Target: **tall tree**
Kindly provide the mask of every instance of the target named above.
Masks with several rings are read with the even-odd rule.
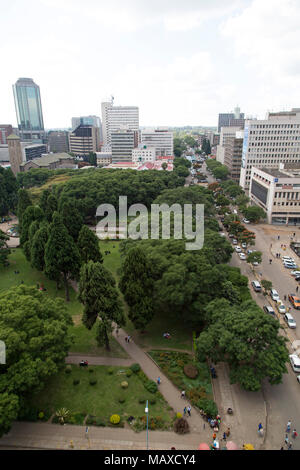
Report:
[[[56,281],[58,286],[58,284],[62,276],[65,287],[66,301],[70,301],[68,279],[71,278],[77,279],[80,268],[80,257],[78,249],[72,237],[69,235],[60,215],[55,211],[52,218],[53,220],[50,226],[48,239],[45,250],[45,272],[48,277]]]
[[[62,217],[62,220],[68,231],[70,235],[71,235],[75,242],[77,241],[80,230],[83,224],[83,218],[81,214],[78,210],[74,201],[68,201],[63,204],[61,208],[60,213]]]
[[[0,366],[0,436],[9,430],[11,424],[16,418],[24,401],[34,392],[41,389],[48,378],[56,374],[63,365],[71,343],[69,335],[69,326],[73,324],[71,317],[62,299],[53,299],[33,287],[23,286],[14,287],[0,294],[0,339],[6,343],[6,364]]]
[[[129,307],[129,317],[136,329],[143,330],[149,324],[152,319],[154,314],[153,303],[154,281],[154,275],[152,266],[141,248],[135,247],[130,250],[127,255],[122,267],[122,275],[120,281],[119,286]]]
[[[20,244],[23,245],[29,238],[29,230],[30,226],[33,221],[37,221],[40,222],[43,218],[44,215],[42,211],[39,206],[33,206],[33,205],[27,207],[22,217],[22,227],[20,233]]]
[[[54,212],[57,211],[57,206],[58,206],[56,197],[51,193],[48,197],[47,200],[45,212],[45,215],[48,222],[51,223],[52,221],[52,217]]]
[[[81,258],[82,263],[86,263],[90,261],[103,263],[103,257],[100,251],[99,244],[99,240],[92,230],[90,230],[87,225],[83,225],[79,233],[78,240],[77,244]]]
[[[4,266],[8,265],[8,255],[10,254],[10,250],[8,246],[7,245],[7,239],[8,241],[10,237],[7,235],[1,230],[0,231],[0,265]]]
[[[31,247],[31,266],[39,271],[43,271],[45,267],[45,249],[49,234],[49,227],[47,223],[42,223],[40,228],[36,231],[33,237]]]
[[[32,205],[32,202],[30,197],[28,191],[24,189],[20,189],[18,192],[18,205],[17,212],[19,228],[19,232],[21,232],[22,228],[22,219],[24,214],[27,207]]]
[[[125,324],[125,319],[122,304],[117,290],[115,281],[112,275],[102,264],[90,261],[83,265],[80,272],[79,300],[84,305],[83,322],[88,329],[91,329],[96,322],[98,322],[97,329],[97,341],[104,344],[107,350],[110,350],[110,333],[113,328],[113,323],[121,326]]]

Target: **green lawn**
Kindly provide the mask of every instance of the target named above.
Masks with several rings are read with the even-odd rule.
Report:
[[[139,417],[145,415],[145,403],[139,403],[139,399],[149,400],[155,398],[156,402],[150,406],[150,416],[155,417],[159,416],[165,421],[171,424],[171,421],[174,414],[159,392],[152,394],[146,390],[140,377],[140,374],[145,377],[144,373],[133,374],[128,378],[124,372],[129,369],[123,367],[89,366],[88,368],[72,365],[72,371],[69,375],[63,370],[49,380],[43,390],[33,395],[29,404],[40,411],[48,410],[52,413],[63,407],[67,408],[70,412],[96,416],[107,422],[112,414],[119,414],[123,420],[130,416]],[[120,384],[124,381],[128,382],[128,389],[123,389]],[[97,379],[97,385],[90,385],[89,379]],[[79,385],[73,385],[73,379],[80,379]],[[119,402],[120,397],[125,399],[124,403]],[[108,372],[110,368],[114,372],[110,375]],[[88,372],[93,369],[93,373]]]

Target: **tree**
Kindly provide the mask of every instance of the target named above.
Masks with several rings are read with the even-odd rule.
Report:
[[[248,263],[254,265],[254,263],[256,263],[260,264],[262,261],[262,253],[259,251],[254,251],[248,255],[247,260]]]
[[[51,193],[50,193],[47,199],[46,207],[45,211],[45,215],[48,222],[51,223],[53,214],[56,210],[57,212],[57,200],[55,196]]]
[[[92,230],[91,231],[87,225],[83,225],[79,233],[78,240],[77,244],[81,258],[82,264],[90,261],[103,263],[103,257],[100,251],[99,244],[99,240]]]
[[[230,367],[230,377],[231,383],[239,383],[244,389],[252,391],[260,390],[263,379],[267,378],[270,384],[281,384],[283,374],[288,372],[284,363],[288,362],[288,352],[285,338],[279,334],[280,323],[269,315],[265,315],[253,300],[233,305],[225,299],[218,299],[210,303],[205,310],[209,319],[206,329],[200,334],[196,343],[198,360],[202,360],[208,357],[216,363],[226,360]]]
[[[93,166],[97,166],[97,157],[95,152],[91,152],[89,153],[88,162]]]
[[[67,229],[69,234],[70,234],[76,243],[80,230],[83,224],[83,218],[82,216],[76,207],[76,204],[72,201],[66,201],[62,206],[60,211],[61,217],[62,215],[62,220]]]
[[[262,219],[266,218],[266,214],[264,210],[261,207],[257,206],[252,206],[244,208],[243,213],[246,218],[251,222],[259,222],[260,219]]]
[[[1,230],[0,231],[0,265],[5,266],[9,265],[8,261],[8,257],[10,253],[10,249],[9,248],[7,245],[7,239],[8,241],[10,237],[7,235]]]
[[[42,211],[39,206],[35,206],[32,205],[28,206],[23,214],[22,219],[22,227],[20,233],[20,244],[23,245],[29,238],[29,229],[31,224],[35,221],[40,222],[43,218],[44,215]]]
[[[163,162],[162,165],[163,170],[166,170],[168,165],[167,164],[166,162]]]
[[[22,285],[10,289],[0,294],[0,337],[6,346],[6,364],[0,366],[0,435],[9,430],[12,421],[16,419],[19,412],[26,402],[26,398],[42,388],[48,378],[56,374],[65,361],[71,342],[69,334],[69,328],[72,323],[71,317],[62,299],[52,299],[46,294],[33,287]]]
[[[32,205],[32,202],[30,197],[28,191],[24,189],[20,189],[18,192],[18,204],[17,213],[18,219],[19,231],[21,234],[22,228],[22,222],[23,214],[24,214],[27,207]]]
[[[262,279],[261,284],[263,288],[266,292],[270,292],[272,289],[272,282],[267,280],[263,280]]]
[[[80,257],[78,249],[72,237],[68,233],[67,229],[63,223],[60,215],[56,212],[54,212],[50,226],[49,233],[49,237],[46,244],[45,251],[45,274],[51,279],[55,280],[58,284],[62,276],[65,286],[66,300],[69,301],[69,291],[68,278],[77,278],[80,270]]]
[[[97,341],[105,345],[106,349],[110,351],[110,333],[113,328],[113,323],[121,326],[125,324],[125,319],[122,304],[117,290],[115,281],[111,273],[100,263],[96,263],[90,261],[81,267],[80,275],[79,294],[78,298],[84,306],[83,321],[84,325],[90,330],[96,322],[99,322],[97,330]]]
[[[119,286],[129,307],[129,317],[136,329],[143,330],[149,324],[153,317],[154,313],[153,305],[154,277],[153,269],[151,264],[145,255],[142,249],[137,246],[129,251],[124,261],[122,268],[122,274],[120,280]]]
[[[39,271],[43,271],[45,267],[45,249],[49,234],[49,228],[48,224],[44,222],[41,226],[35,233],[32,240],[31,245],[31,266]]]
[[[216,179],[218,179],[225,180],[227,177],[229,173],[229,169],[224,165],[220,166],[222,167],[215,168],[214,172],[213,173]]]

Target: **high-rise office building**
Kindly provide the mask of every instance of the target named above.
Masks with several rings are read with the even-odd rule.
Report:
[[[300,163],[300,108],[294,108],[288,112],[268,113],[266,120],[246,120],[245,123],[241,173],[240,180],[240,186],[244,189],[249,189],[252,167],[261,168],[278,169],[280,163],[291,164]]]
[[[237,107],[234,109],[234,113],[223,113],[219,114],[218,121],[218,132],[220,132],[222,127],[237,126],[243,127],[244,121],[244,113],[240,113],[240,109],[241,108]]]
[[[0,123],[0,144],[7,144],[7,137],[11,134],[13,133],[13,129],[11,125],[1,125]]]
[[[236,131],[235,136],[231,136],[226,138],[224,145],[224,165],[226,165],[229,170],[229,178],[239,183],[240,179],[243,143],[244,131],[243,130],[239,131]]]
[[[36,140],[43,141],[44,135],[44,126],[40,93],[40,89],[31,78],[20,78],[13,86],[15,105],[18,125],[20,136],[22,140]]]
[[[138,143],[138,131],[134,131],[129,129],[119,129],[111,133],[112,162],[112,163],[125,162],[132,162],[132,150],[137,147]]]
[[[103,141],[103,145],[111,145],[111,134],[116,131],[120,129],[128,129],[132,131],[139,131],[139,108],[135,106],[114,106],[112,102],[103,102],[101,105],[102,119]]]
[[[89,126],[79,125],[73,132],[69,133],[69,147],[70,151],[76,155],[81,156],[88,156],[92,152],[97,152],[97,129],[93,126]]]
[[[68,132],[66,131],[49,131],[48,134],[48,144],[50,152],[56,152],[60,153],[63,152],[67,152],[69,151],[69,147]]]
[[[96,128],[97,142],[97,151],[100,151],[100,148],[103,141],[102,128],[100,117],[93,115],[88,116],[72,117],[72,130],[75,130],[79,125],[88,126],[93,126]]]
[[[160,127],[155,129],[156,128],[143,129],[141,132],[141,143],[149,146],[150,147],[155,147],[156,151],[156,156],[173,156],[173,132],[169,131],[169,129],[165,127]]]

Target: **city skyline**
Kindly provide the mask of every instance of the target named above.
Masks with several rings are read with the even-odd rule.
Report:
[[[2,48],[2,73],[0,79],[0,122],[17,124],[11,87],[19,77],[31,77],[41,88],[45,128],[68,128],[71,116],[84,115],[101,115],[101,103],[114,95],[117,105],[140,107],[140,126],[217,126],[218,113],[230,113],[237,104],[248,115],[264,118],[268,111],[288,110],[299,105],[300,92],[297,86],[300,70],[298,65],[300,33],[297,22],[300,12],[300,4],[295,0],[233,0],[229,3],[218,0],[206,1],[159,1],[113,0],[108,4],[103,1],[87,0],[84,9],[78,0],[67,0],[62,3],[57,0],[30,0],[26,3],[15,0],[10,3],[0,21],[1,44],[10,46]],[[20,43],[25,52],[20,54]]]

